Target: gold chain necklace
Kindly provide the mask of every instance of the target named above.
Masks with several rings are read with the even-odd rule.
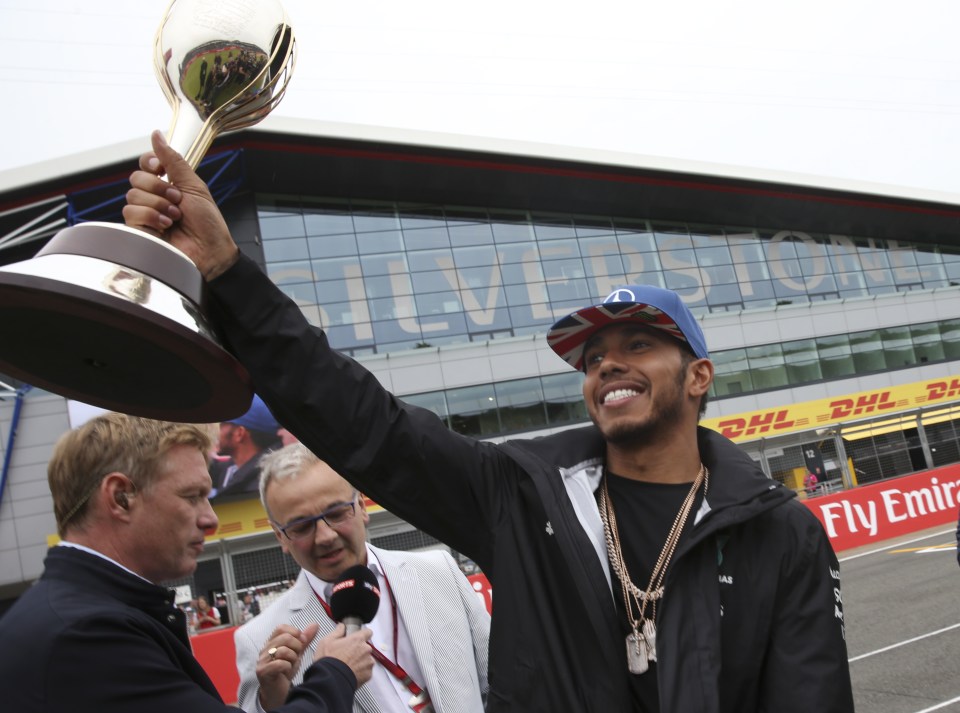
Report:
[[[707,495],[709,470],[701,463],[700,468],[691,488],[675,518],[651,575],[646,590],[640,590],[631,579],[623,555],[612,500],[609,495],[607,477],[605,472],[600,490],[598,506],[603,524],[609,561],[621,584],[621,590],[631,631],[626,638],[628,669],[632,674],[642,674],[648,670],[650,661],[656,661],[656,626],[655,622],[657,601],[664,596],[663,580],[696,497],[700,484],[704,484],[704,499]],[[647,604],[652,604],[650,616],[646,616]]]

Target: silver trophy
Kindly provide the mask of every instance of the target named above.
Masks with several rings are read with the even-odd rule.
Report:
[[[217,422],[240,415],[248,409],[253,393],[246,370],[219,343],[204,314],[205,286],[199,271],[185,254],[152,235],[114,223],[86,222],[62,230],[32,259],[0,268],[0,316],[5,330],[0,342],[0,372],[56,393],[100,407],[146,417],[183,422]],[[167,140],[195,169],[217,135],[251,126],[264,118],[281,101],[295,62],[295,40],[284,10],[277,0],[172,0],[155,37],[155,72],[174,112]]]

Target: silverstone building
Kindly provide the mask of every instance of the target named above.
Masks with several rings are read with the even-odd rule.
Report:
[[[333,346],[363,362],[399,397],[434,410],[455,431],[487,439],[525,438],[585,423],[579,376],[547,348],[543,334],[556,319],[629,283],[655,284],[678,291],[702,323],[717,374],[704,424],[740,442],[769,474],[809,498],[960,461],[960,197],[916,190],[579,149],[272,118],[267,127],[219,138],[201,166],[239,244],[329,337]],[[15,597],[41,570],[43,556],[56,531],[44,468],[53,443],[72,421],[67,400],[0,376],[0,450],[4,457],[0,494],[0,600]],[[0,265],[30,258],[59,228],[87,220],[119,221],[128,179],[145,140],[0,174]],[[216,505],[222,523],[195,578],[180,585],[196,590],[235,593],[288,580],[297,568],[280,554],[258,503],[253,498]],[[429,537],[374,506],[370,537],[381,546],[412,549],[437,546]],[[803,475],[818,467],[822,476],[815,493],[803,488]]]

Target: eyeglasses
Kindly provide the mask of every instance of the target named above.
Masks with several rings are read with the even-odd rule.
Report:
[[[355,513],[357,491],[354,489],[350,502],[337,503],[328,508],[323,512],[315,516],[296,519],[284,525],[274,523],[279,530],[290,540],[297,540],[313,536],[315,532],[318,521],[323,520],[328,526],[332,528],[349,520],[354,517]]]

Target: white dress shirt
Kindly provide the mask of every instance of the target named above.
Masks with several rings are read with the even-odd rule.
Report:
[[[383,570],[375,554],[367,547],[367,565],[376,576],[381,594],[380,604],[373,620],[367,626],[374,632],[370,642],[387,658],[397,663],[420,688],[424,687],[424,676],[415,658],[402,616],[397,616],[397,640],[395,648],[393,634],[393,600],[389,592],[389,586],[396,586],[396,582],[388,584]],[[371,680],[363,685],[377,701],[384,713],[410,713],[409,702],[413,695],[408,688],[382,665],[376,662]],[[334,583],[322,580],[308,572],[304,572],[315,592],[320,592],[324,600],[328,604]]]

